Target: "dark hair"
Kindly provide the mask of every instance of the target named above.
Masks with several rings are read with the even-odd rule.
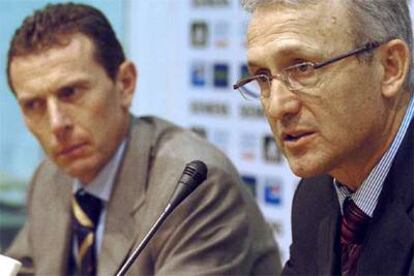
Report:
[[[93,43],[95,50],[94,56],[97,62],[102,65],[109,77],[114,80],[118,71],[119,65],[125,61],[125,56],[122,48],[110,23],[103,13],[95,8],[84,4],[64,3],[59,4],[49,4],[41,10],[35,11],[33,15],[26,17],[21,26],[16,30],[10,44],[7,63],[7,73],[9,86],[13,90],[10,73],[10,67],[12,59],[16,57],[39,53],[53,47],[66,45],[69,41],[71,36],[78,33],[82,34],[88,37]]]

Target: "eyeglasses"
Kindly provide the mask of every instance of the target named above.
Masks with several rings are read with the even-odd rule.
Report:
[[[299,63],[284,69],[278,74],[272,76],[268,71],[255,75],[240,79],[233,87],[233,89],[237,89],[245,99],[253,99],[268,98],[270,95],[272,80],[276,79],[280,81],[291,91],[299,91],[308,88],[314,87],[320,79],[321,75],[320,71],[316,70],[323,67],[351,56],[366,52],[371,51],[379,47],[382,43],[375,41],[367,43],[362,47],[353,50],[320,63],[306,62]]]

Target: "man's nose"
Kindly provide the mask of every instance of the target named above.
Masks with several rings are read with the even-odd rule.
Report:
[[[72,127],[72,123],[70,117],[62,103],[60,103],[56,100],[50,100],[48,104],[49,121],[52,132],[58,139],[62,139],[68,134],[66,134]]]
[[[273,118],[271,119],[281,120],[287,117],[293,116],[299,112],[301,108],[301,104],[300,100],[296,94],[288,89],[281,81],[275,79],[271,81],[270,93],[269,98],[265,99],[263,103],[265,111],[268,117]]]

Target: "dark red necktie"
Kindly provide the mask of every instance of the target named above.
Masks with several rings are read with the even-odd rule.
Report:
[[[371,218],[363,212],[352,200],[347,198],[344,202],[344,213],[342,218],[341,227],[341,237],[340,239],[342,251],[341,254],[341,271],[343,276],[357,275],[357,264],[361,249],[361,247],[365,232],[367,226]]]

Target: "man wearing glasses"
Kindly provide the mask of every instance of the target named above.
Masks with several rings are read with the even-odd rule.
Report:
[[[250,76],[239,81],[234,86],[246,98],[260,100],[278,145],[287,158],[293,172],[303,178],[295,193],[292,212],[293,241],[290,250],[290,257],[283,270],[284,275],[401,275],[414,274],[414,106],[413,94],[414,82],[412,66],[413,36],[407,1],[373,0],[293,1],[274,0],[266,1],[243,0],[243,6],[253,12],[248,31],[248,65]]]

